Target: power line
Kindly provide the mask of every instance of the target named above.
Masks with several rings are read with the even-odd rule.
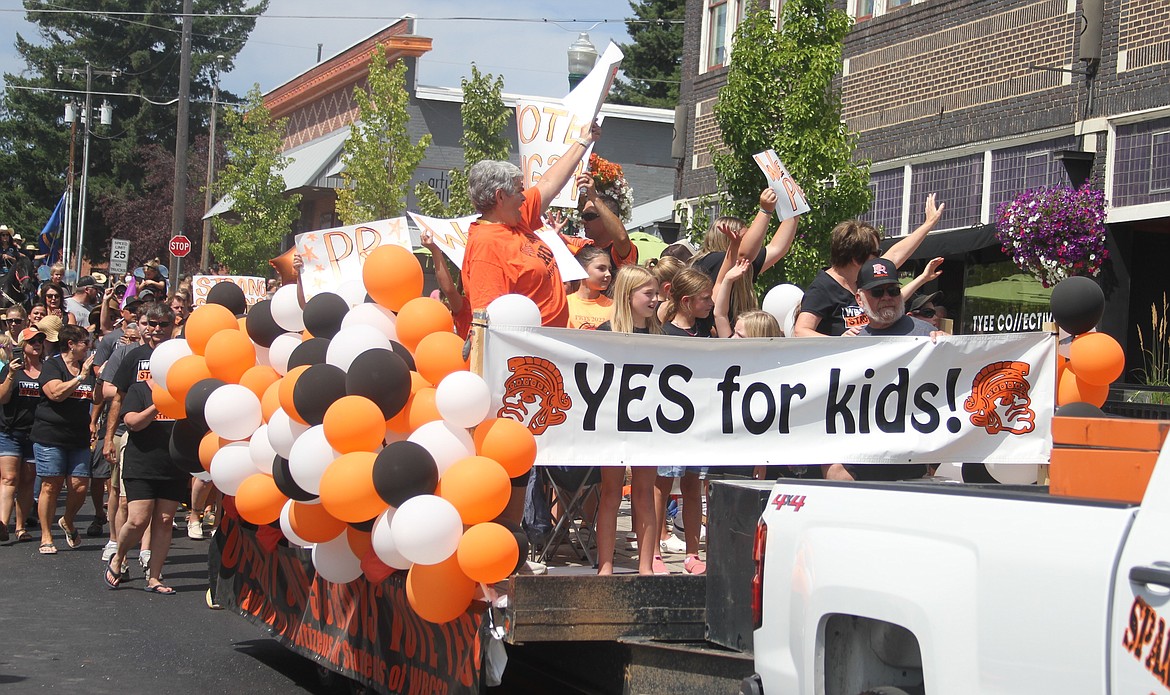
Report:
[[[411,16],[410,19],[429,21],[457,21],[568,24],[594,23],[599,24],[615,23],[630,24],[684,24],[685,20],[617,18],[585,19],[570,18],[562,19],[512,17],[487,17],[465,16],[431,17]],[[363,15],[349,16],[327,15],[291,15],[224,13],[191,13],[191,17],[197,19],[203,18],[222,19],[296,19],[319,20],[383,21],[404,19],[402,15]],[[115,17],[128,16],[145,18],[159,16],[178,19],[188,16],[180,13],[88,10],[76,9],[30,9],[2,8],[0,13],[57,14],[83,14],[97,16]]]

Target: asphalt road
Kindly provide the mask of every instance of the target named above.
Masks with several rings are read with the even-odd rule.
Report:
[[[207,609],[205,602],[207,584],[206,541],[193,541],[177,528],[163,578],[178,591],[175,596],[158,596],[143,591],[145,581],[132,552],[130,579],[113,592],[103,583],[101,553],[105,538],[83,538],[80,549],[69,550],[59,529],[54,529],[58,555],[39,556],[38,541],[0,543],[0,690],[6,694],[57,692],[122,695],[137,693],[318,693],[337,692],[318,683],[314,665],[268,638],[263,630],[229,611]],[[77,527],[84,530],[92,518],[87,514],[80,515]]]

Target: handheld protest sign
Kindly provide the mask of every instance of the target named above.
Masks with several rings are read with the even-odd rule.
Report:
[[[779,159],[774,150],[770,149],[752,156],[767,178],[770,188],[776,193],[778,200],[775,212],[783,220],[802,214],[810,210],[805,193],[792,177]]]

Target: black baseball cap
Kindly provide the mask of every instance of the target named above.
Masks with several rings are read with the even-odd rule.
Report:
[[[907,313],[911,313],[919,310],[927,304],[933,304],[938,302],[943,296],[943,292],[938,291],[928,294],[918,294],[912,299],[907,308]]]
[[[879,257],[863,262],[858,273],[857,285],[860,290],[870,290],[878,287],[892,284],[899,285],[897,266],[892,261]]]

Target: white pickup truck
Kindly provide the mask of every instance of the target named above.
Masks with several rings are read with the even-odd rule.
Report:
[[[1013,489],[973,489],[957,484],[878,484],[783,480],[773,488],[757,532],[753,589],[755,675],[743,681],[741,692],[771,695],[960,694],[1170,693],[1170,448],[1163,446],[1140,505],[1084,500]]]

